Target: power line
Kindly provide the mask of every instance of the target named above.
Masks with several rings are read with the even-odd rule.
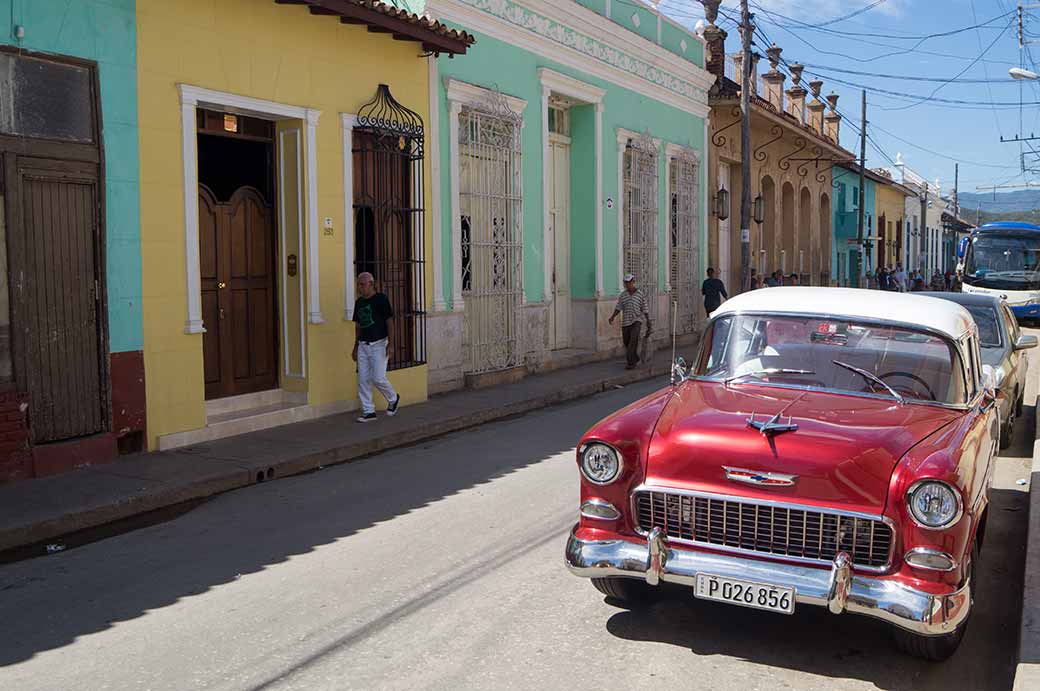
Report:
[[[874,125],[875,129],[907,145],[933,155],[952,161],[961,163],[972,166],[999,169],[1005,169],[1016,168],[1019,166],[1001,165],[989,163],[976,162],[950,156],[922,146],[897,135],[875,124]]]
[[[886,0],[875,0],[864,7],[850,13],[846,15],[822,22],[817,26],[826,26],[847,20],[864,13],[888,1]]]
[[[927,77],[911,75],[901,75],[881,73],[828,66],[804,63],[805,67],[832,71],[841,73],[890,79],[929,82],[942,82],[947,83],[951,82],[950,78],[936,77]],[[994,80],[988,78],[984,79],[961,78],[952,80],[953,83],[1017,85],[1017,81],[1010,79]]]
[[[891,40],[915,40],[921,42],[935,38],[946,37],[969,31],[985,28],[995,29],[1000,27],[992,27],[988,25],[1013,13],[1013,11],[1007,11],[984,22],[979,23],[976,16],[972,19],[977,23],[970,26],[946,31],[920,35],[897,35],[887,34],[881,37]],[[825,25],[808,23],[772,10],[757,6],[758,9],[774,17],[779,17],[793,23],[799,28],[835,35],[846,36],[856,36],[879,37],[878,32],[852,32],[833,29],[821,28]],[[791,26],[773,22],[779,28],[796,28]],[[870,45],[882,45],[876,43]]]

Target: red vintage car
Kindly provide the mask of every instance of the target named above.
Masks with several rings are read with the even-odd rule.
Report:
[[[751,291],[729,300],[713,314],[694,364],[677,363],[671,385],[609,416],[586,433],[576,451],[581,480],[580,522],[573,528],[566,547],[566,565],[609,597],[629,601],[651,598],[662,581],[688,586],[696,597],[787,614],[804,605],[874,617],[891,623],[897,645],[909,653],[936,661],[956,651],[971,614],[974,567],[984,538],[990,487],[1000,428],[989,366],[982,366],[976,326],[969,313],[956,303],[915,295],[850,289],[790,287]]]

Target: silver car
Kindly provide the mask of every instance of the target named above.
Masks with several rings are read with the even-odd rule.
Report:
[[[915,293],[945,299],[959,304],[969,311],[979,328],[982,364],[992,369],[1000,401],[999,408],[1001,424],[1000,448],[1006,448],[1010,445],[1016,417],[1022,413],[1023,403],[1029,363],[1023,351],[1038,346],[1037,336],[1023,334],[1011,309],[1005,302],[992,295],[945,292]]]

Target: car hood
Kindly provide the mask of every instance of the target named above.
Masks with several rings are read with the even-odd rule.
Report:
[[[891,474],[900,458],[917,443],[964,414],[960,411],[930,405],[904,404],[878,398],[756,385],[726,385],[714,382],[690,381],[676,388],[674,396],[662,412],[648,450],[646,484],[830,507],[881,514],[885,505]],[[797,476],[791,486],[747,484],[727,478],[726,467],[759,473],[776,473]],[[778,413],[797,426],[796,430],[767,436],[747,424],[750,417],[762,422]]]

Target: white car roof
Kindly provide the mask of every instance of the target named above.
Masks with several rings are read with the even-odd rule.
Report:
[[[762,288],[742,293],[727,300],[710,316],[714,317],[740,312],[752,312],[817,314],[854,320],[897,322],[921,326],[957,339],[975,327],[971,314],[961,306],[949,300],[906,293],[851,288],[809,287],[790,286]]]

